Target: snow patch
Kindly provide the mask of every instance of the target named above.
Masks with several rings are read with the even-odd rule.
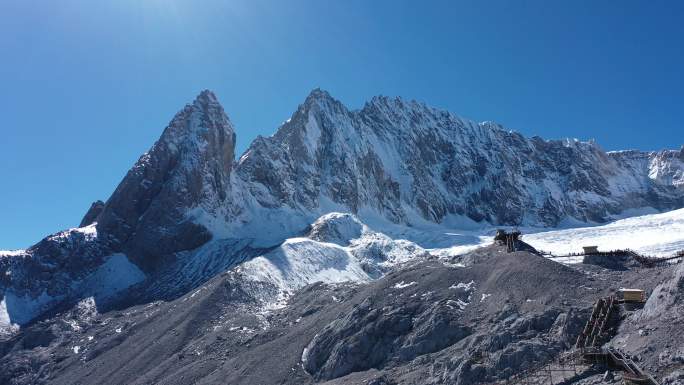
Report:
[[[104,263],[100,266],[83,281],[79,283],[80,292],[93,297],[96,302],[110,298],[113,295],[145,279],[145,274],[123,254],[113,254],[106,259]]]
[[[463,283],[463,282],[450,286],[449,289],[461,289],[466,291],[470,291],[474,289],[473,285],[474,287],[475,282],[471,280],[469,283]]]
[[[72,230],[83,234],[92,239],[97,237],[97,232],[96,223],[92,224],[84,227],[71,229]]]
[[[343,246],[348,245],[352,240],[360,238],[364,232],[368,231],[366,227],[352,214],[333,212],[322,216],[312,224],[309,237],[316,240],[333,243]]]
[[[447,300],[447,306],[453,308],[453,307],[457,307],[460,310],[464,310],[467,306],[470,303],[459,299],[455,300]]]
[[[406,283],[403,281],[402,281],[392,286],[392,288],[397,289],[401,289],[409,287],[417,284],[418,283],[414,281],[407,283]]]
[[[0,258],[7,257],[11,257],[24,255],[26,254],[26,250],[22,249],[17,249],[15,250],[0,250]]]
[[[0,303],[0,334],[7,334],[11,333],[17,329],[18,329],[18,324],[13,323],[8,312],[5,298],[4,296]]]
[[[62,298],[49,296],[46,291],[41,292],[37,297],[32,297],[28,295],[18,295],[11,291],[6,291],[0,307],[0,327],[5,327],[13,325],[11,324],[23,325],[40,314],[47,308]]]
[[[344,248],[334,243],[317,242],[307,238],[291,238],[272,251],[242,264],[238,270],[256,281],[268,282],[274,285],[282,291],[292,292],[308,284],[316,282],[337,283],[349,281],[369,282],[370,278],[363,269],[359,261]]]
[[[81,328],[77,321],[75,320],[66,320],[64,321],[72,330],[77,332],[81,330]]]

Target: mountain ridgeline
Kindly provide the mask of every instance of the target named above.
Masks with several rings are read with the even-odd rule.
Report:
[[[505,379],[533,363],[546,362],[572,346],[595,300],[613,294],[616,287],[666,288],[674,302],[683,277],[681,264],[666,269],[626,268],[612,271],[582,264],[564,265],[540,255],[530,245],[510,254],[504,244],[484,245],[494,225],[553,226],[577,223],[597,223],[648,210],[665,211],[684,207],[684,150],[606,152],[592,142],[527,138],[493,123],[475,123],[414,101],[376,96],[359,110],[350,110],[323,90],[314,90],[272,137],[257,137],[237,160],[235,128],[214,94],[206,90],[176,114],[155,144],[131,168],[108,200],[93,202],[78,227],[52,234],[26,250],[0,251],[0,384],[260,384],[403,385],[444,384],[467,385]],[[681,345],[674,330],[651,328],[656,312],[634,314],[624,325],[642,325],[619,338],[662,376],[679,376],[672,365],[681,365],[680,355],[660,348]],[[659,231],[677,232],[681,210],[652,218]],[[641,329],[653,330],[649,341]]]
[[[55,233],[26,250],[0,253],[0,329],[24,324],[50,311],[92,296],[101,309],[121,291],[144,280],[146,300],[176,298],[222,272],[277,248],[273,258],[286,258],[300,246],[281,247],[284,240],[307,233],[316,219],[333,212],[351,213],[362,221],[408,227],[441,224],[454,227],[464,223],[480,222],[495,225],[555,226],[565,221],[604,222],[628,210],[646,208],[662,211],[684,207],[684,150],[654,152],[605,152],[594,143],[571,140],[548,141],[537,137],[527,138],[493,123],[475,123],[417,102],[377,96],[358,110],[350,110],[323,90],[315,89],[272,137],[258,137],[238,160],[235,156],[236,135],[232,124],[213,92],[205,91],[175,115],[157,142],[131,168],[108,200],[93,203],[78,228]],[[393,255],[425,254],[419,246],[370,235],[367,250],[358,253],[363,268],[351,275],[375,277],[387,269],[375,266]],[[330,255],[347,261],[348,255],[329,248]],[[325,269],[329,261],[315,268]]]
[[[377,96],[358,110],[350,110],[323,90],[315,89],[272,137],[258,137],[236,162],[235,157],[235,130],[213,93],[204,90],[196,100],[178,113],[152,148],[140,158],[91,222],[97,222],[98,235],[112,250],[125,252],[144,268],[152,268],[172,253],[196,248],[216,235],[256,237],[246,229],[259,227],[258,221],[266,216],[270,222],[281,222],[282,231],[294,233],[300,228],[290,228],[293,215],[309,219],[334,209],[406,224],[418,221],[441,222],[463,217],[496,225],[556,226],[563,221],[603,222],[626,210],[648,207],[663,211],[684,206],[684,148],[679,151],[643,152],[636,151],[606,152],[590,141],[530,139],[490,122],[475,123],[417,102]]]

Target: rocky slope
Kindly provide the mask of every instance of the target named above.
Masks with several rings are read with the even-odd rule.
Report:
[[[662,272],[659,281],[643,308],[630,315],[622,325],[612,344],[638,358],[642,365],[652,371],[657,371],[668,373],[664,378],[664,383],[679,384],[684,383],[684,340],[682,340],[680,328],[684,314],[684,265],[680,265]],[[672,336],[679,336],[674,341]]]
[[[241,268],[230,269],[175,300],[146,303],[100,313],[89,299],[66,311],[34,323],[15,336],[0,343],[0,383],[15,384],[121,384],[163,383],[168,384],[349,384],[477,384],[499,380],[532,365],[549,361],[572,346],[596,299],[615,292],[616,287],[642,287],[650,292],[662,280],[655,293],[666,291],[678,297],[682,289],[667,280],[675,267],[663,270],[638,268],[612,271],[589,265],[565,266],[526,251],[507,254],[504,247],[495,245],[461,256],[444,259],[425,257],[398,266],[380,279],[371,282],[313,283],[299,290],[280,307],[268,309],[264,292],[277,292],[277,285],[267,279],[257,279]],[[675,378],[684,366],[677,358],[683,342],[676,332],[663,340],[652,341],[653,351],[666,349],[668,356],[639,351],[644,361],[661,361],[665,364],[647,366],[657,378]],[[583,384],[583,378],[603,372],[591,371],[576,380]]]

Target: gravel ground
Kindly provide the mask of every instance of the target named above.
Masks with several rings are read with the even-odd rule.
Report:
[[[262,305],[263,293],[276,293],[274,288],[261,286],[233,272],[222,273],[196,290],[177,299],[128,306],[124,300],[118,309],[98,314],[93,304],[83,300],[79,305],[24,328],[19,334],[0,343],[0,384],[208,384],[223,383],[256,385],[279,384],[474,384],[494,381],[550,359],[571,348],[596,299],[616,292],[620,287],[639,287],[662,296],[661,300],[627,316],[612,343],[634,355],[660,379],[673,377],[669,384],[677,383],[684,356],[680,294],[683,290],[680,266],[654,269],[635,267],[613,270],[586,264],[566,266],[526,251],[507,253],[502,246],[491,246],[460,256],[409,263],[370,284],[309,285],[290,298],[285,308],[266,311]],[[574,383],[589,384],[603,381],[603,372]]]

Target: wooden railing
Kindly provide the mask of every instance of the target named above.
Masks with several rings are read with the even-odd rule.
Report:
[[[617,302],[616,298],[613,296],[602,298],[597,301],[594,306],[591,315],[577,339],[575,347],[579,349],[584,348],[588,348],[600,346],[604,341],[607,336],[606,332],[611,322]]]
[[[641,254],[631,249],[617,249],[615,250],[606,251],[602,252],[600,251],[589,253],[582,252],[576,253],[570,253],[561,255],[557,255],[550,252],[539,250],[537,251],[541,254],[555,258],[564,258],[584,256],[615,257],[628,256],[647,267],[652,267],[672,260],[684,258],[684,250],[679,251],[668,257],[659,257]]]
[[[613,347],[601,348],[609,336],[608,332],[612,321],[616,320],[617,300],[614,296],[598,299],[593,308],[592,312],[583,330],[579,335],[574,349],[561,354],[551,361],[529,367],[502,380],[492,383],[498,385],[511,385],[515,384],[530,385],[560,385],[584,375],[593,373],[591,369],[596,366],[603,367],[611,367],[623,371],[623,378],[627,384],[637,384],[658,385],[657,381],[650,375],[643,370],[627,355]],[[477,357],[489,359],[489,354],[482,353]]]

